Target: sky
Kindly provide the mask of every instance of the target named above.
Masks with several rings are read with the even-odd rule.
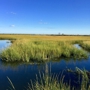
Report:
[[[0,0],[0,33],[13,33],[30,34],[60,34],[90,34],[90,0]]]

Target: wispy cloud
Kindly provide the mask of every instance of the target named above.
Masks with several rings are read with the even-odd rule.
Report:
[[[39,23],[40,24],[47,24],[49,23],[42,21],[44,20],[40,20]]]
[[[55,27],[45,27],[48,29],[55,29]]]
[[[17,13],[13,12],[10,12],[10,13],[15,15]]]
[[[44,24],[49,24],[46,22],[44,22]]]
[[[10,25],[10,27],[15,27],[14,23],[13,25]]]

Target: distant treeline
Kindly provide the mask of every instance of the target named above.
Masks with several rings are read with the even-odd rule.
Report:
[[[0,33],[0,35],[39,35],[44,36],[42,35],[49,36],[90,36],[90,34],[86,35],[76,34],[26,34],[20,33],[22,34],[18,33],[7,33],[9,34],[5,33]]]

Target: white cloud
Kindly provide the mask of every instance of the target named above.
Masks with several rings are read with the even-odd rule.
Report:
[[[17,13],[13,12],[10,12],[10,13],[15,15]]]
[[[49,23],[42,21],[44,20],[40,20],[39,23],[40,24],[47,24]]]
[[[15,27],[14,23],[13,25],[10,25],[10,27]]]
[[[44,22],[44,24],[49,24],[46,22]]]

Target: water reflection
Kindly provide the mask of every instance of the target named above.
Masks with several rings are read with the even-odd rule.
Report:
[[[55,65],[55,66],[60,65],[61,66],[65,64],[65,66],[63,66],[67,68],[67,66],[70,66],[70,65],[76,65],[77,66],[79,64],[80,65],[80,62],[82,64],[82,63],[85,64],[85,61],[87,63],[88,62],[88,59],[79,59],[77,60],[77,59],[69,59],[69,58],[68,59],[62,58],[63,59],[51,60],[51,61],[47,61],[47,62],[40,62],[39,64],[38,62],[29,62],[28,64],[27,62],[5,62],[5,61],[0,60],[0,70],[2,67],[3,69],[7,69],[8,70],[8,68],[11,68],[12,70],[18,69],[19,67],[22,67],[25,66],[25,67],[32,66],[34,67],[35,65],[37,65],[39,69],[40,67],[44,66],[47,63],[47,64],[51,64],[52,66]],[[83,63],[84,62],[84,63]]]
[[[52,65],[51,66],[51,73],[56,74],[58,74],[64,70],[69,69],[67,68],[74,70],[75,70],[75,67],[78,67],[82,69],[83,68],[87,68],[85,69],[90,70],[89,66],[90,60],[90,59],[84,60],[78,60],[80,61],[76,60],[75,61],[71,60],[69,61],[68,59],[67,63],[64,59],[60,60],[58,62],[56,61],[43,63],[40,64],[36,63],[20,63],[22,62],[18,63],[12,63],[0,62],[0,77],[3,77],[1,78],[0,78],[2,81],[0,83],[1,83],[3,82],[6,86],[7,87],[8,87],[8,83],[5,81],[8,81],[6,77],[8,76],[13,82],[16,87],[17,88],[19,88],[16,90],[22,90],[24,87],[21,86],[27,86],[27,82],[29,82],[31,80],[35,80],[36,76],[36,74],[39,75],[39,72],[45,72],[45,67],[46,63],[47,63],[48,66]],[[76,78],[71,75],[71,74],[68,76],[68,73],[63,73],[70,78],[68,79],[72,78]],[[2,85],[0,88],[3,90],[7,89],[5,88],[3,88],[3,83]],[[19,87],[18,85],[19,82]],[[23,84],[22,82],[23,80]],[[49,68],[50,70],[50,67]]]

